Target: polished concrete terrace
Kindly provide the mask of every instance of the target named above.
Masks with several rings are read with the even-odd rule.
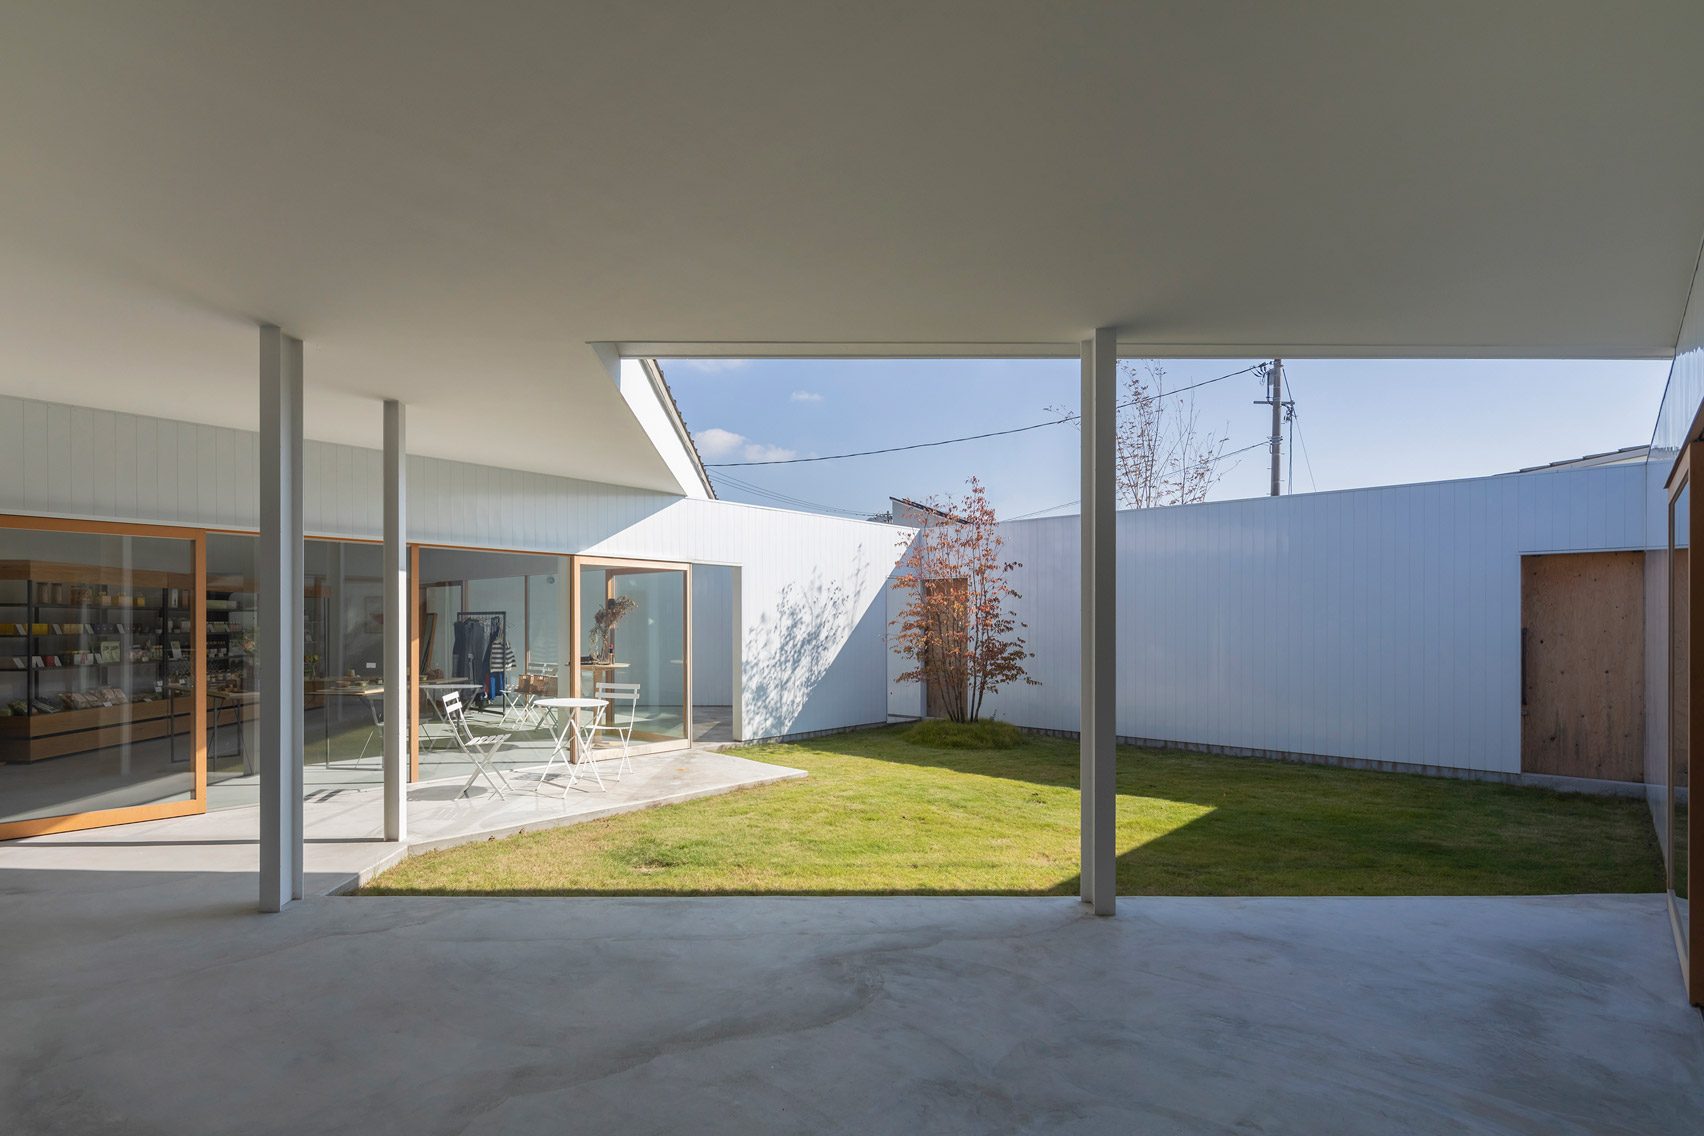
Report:
[[[135,870],[37,870],[9,856],[0,877],[6,965],[0,971],[0,1131],[11,1133],[358,1134],[539,1133],[1381,1133],[1694,1134],[1704,1094],[1704,1021],[1683,1004],[1659,896],[1496,899],[1127,899],[1114,919],[1095,919],[1072,899],[601,899],[311,898],[271,917],[253,913],[252,876],[163,867]]]
[[[803,771],[747,759],[731,753],[697,749],[632,757],[630,768],[617,780],[614,759],[597,762],[604,782],[600,789],[586,762],[571,786],[559,762],[546,778],[539,771],[545,752],[533,753],[522,765],[503,764],[510,787],[501,798],[481,779],[463,796],[467,765],[458,762],[450,776],[409,786],[408,847],[383,842],[382,788],[372,784],[310,783],[304,800],[305,865],[310,895],[347,891],[411,853],[528,830],[559,826],[804,777]],[[254,874],[258,869],[258,808],[252,805],[211,810],[203,815],[68,833],[0,843],[0,882],[8,870],[98,872],[221,872]]]
[[[0,1133],[146,1134],[731,1133],[1425,1133],[1694,1134],[1704,1103],[1704,1019],[1684,1002],[1662,897],[1646,895],[1529,898],[1125,899],[1115,919],[1095,919],[1075,900],[1023,898],[494,899],[333,896],[404,854],[380,840],[377,790],[325,788],[305,803],[310,897],[277,915],[256,914],[253,809],[0,844]],[[410,826],[418,848],[579,820],[803,775],[729,754],[697,750],[639,758],[620,784],[457,798],[458,781],[413,786]]]

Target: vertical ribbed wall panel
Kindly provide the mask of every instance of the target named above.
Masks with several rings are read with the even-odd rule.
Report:
[[[1633,464],[1119,513],[1119,733],[1193,743],[1510,772],[1519,771],[1520,556],[1525,553],[1641,548],[1645,470]],[[1021,724],[1068,730],[1076,728],[1076,521],[1070,516],[1009,523],[1003,529],[1008,557],[1025,565],[1014,576],[1040,687],[1010,687],[992,700],[996,714]]]
[[[885,582],[897,559],[901,530],[888,526],[691,498],[416,456],[410,459],[409,535],[415,541],[551,552],[692,561],[742,566],[744,706],[746,736],[768,736],[884,721],[886,715]],[[0,511],[244,529],[255,528],[258,497],[256,438],[248,432],[0,396]],[[309,441],[304,448],[304,525],[309,534],[377,539],[381,530],[381,454],[378,450]]]

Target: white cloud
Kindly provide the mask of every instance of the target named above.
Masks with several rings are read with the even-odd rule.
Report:
[[[718,459],[728,457],[737,453],[746,440],[743,435],[720,428],[711,428],[695,434],[696,446],[701,456],[706,459]]]
[[[797,451],[780,446],[753,441],[738,433],[720,428],[711,428],[695,434],[695,442],[701,458],[710,462],[734,458],[745,461],[784,461],[798,456]]]
[[[792,402],[813,403],[823,401],[823,396],[819,393],[803,390],[795,390],[790,397]]]
[[[750,360],[733,358],[684,358],[667,360],[669,367],[681,366],[701,372],[723,372],[743,369],[749,365]]]
[[[797,451],[779,446],[755,443],[751,443],[745,446],[744,455],[746,461],[782,461],[789,460],[798,456]]]

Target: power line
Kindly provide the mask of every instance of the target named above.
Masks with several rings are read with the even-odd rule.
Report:
[[[1006,521],[1012,521],[1031,518],[1063,508],[1080,504],[1080,498],[1052,506],[1011,517],[1002,518]],[[1248,446],[1219,455],[1220,460],[1253,450],[1269,444],[1269,440],[1263,439]]]
[[[1220,460],[1241,454],[1261,447],[1270,445],[1270,439],[1262,439],[1260,441],[1233,451],[1219,455]]]
[[[865,519],[878,511],[847,508],[818,502],[771,490],[725,474],[718,474],[715,480],[719,483],[748,494],[765,498],[775,503]]]
[[[1311,490],[1317,492],[1317,484],[1311,466],[1311,459],[1308,453],[1305,441],[1305,437],[1297,427],[1295,431],[1297,441],[1302,453],[1310,481]]]
[[[1012,521],[1034,517],[1044,513],[1048,513],[1058,509],[1080,504],[1080,498],[1027,513],[1004,519]]]
[[[789,495],[772,493],[754,485],[729,483],[736,492],[762,499],[759,503],[767,503],[783,507],[800,509],[862,519],[867,518],[874,514],[874,510],[853,509],[795,497]]]
[[[707,468],[725,468],[809,463],[877,455],[941,446],[1014,434],[1060,424],[1073,420],[1075,416],[1059,419],[1021,427],[935,441],[839,454],[766,460],[720,463],[705,463]]]
[[[1295,385],[1292,377],[1287,374],[1286,380],[1290,388],[1292,398],[1290,423],[1292,430],[1292,436],[1301,450],[1309,477],[1312,491],[1317,492],[1317,484],[1311,466],[1311,458],[1308,453],[1305,442],[1305,438],[1299,426],[1299,417],[1296,413],[1294,407]],[[1293,483],[1293,466],[1294,448],[1291,455],[1292,477]]]
[[[1015,434],[1076,421],[1081,415],[1070,414],[1060,418],[1019,427],[933,441],[838,454],[795,458],[716,463],[704,463],[706,468],[716,469],[810,463],[870,456],[929,448]],[[1250,372],[1264,364],[1255,364],[1237,371],[1168,391],[1159,392],[1155,397],[1170,397]],[[1117,409],[1123,409],[1135,404],[1128,402],[1118,404]]]

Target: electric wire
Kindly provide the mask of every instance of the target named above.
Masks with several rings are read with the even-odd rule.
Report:
[[[1067,502],[1002,519],[1006,521],[1012,521],[1031,518],[1075,505],[1080,505],[1082,499],[1078,498]],[[1263,439],[1248,446],[1220,455],[1221,459],[1231,457],[1270,444],[1269,439]]]
[[[726,486],[747,494],[761,497],[777,503],[859,518],[868,518],[881,510],[856,509],[823,503],[768,489],[726,474],[719,474],[714,477],[719,486]]]
[[[1060,509],[1080,504],[1080,499],[1072,499],[1072,500],[1052,506],[1007,518],[1005,520],[1012,521],[1031,518]]]
[[[1292,464],[1292,483],[1293,481],[1293,460],[1295,448],[1300,447],[1309,478],[1311,490],[1317,492],[1317,483],[1311,465],[1311,458],[1308,453],[1304,436],[1299,423],[1299,415],[1295,409],[1295,385],[1293,379],[1286,373],[1286,380],[1291,398],[1291,414],[1290,423],[1292,430],[1292,438],[1295,444],[1292,448],[1291,458]],[[1290,490],[1293,492],[1293,483]]]
[[[1303,457],[1309,478],[1312,491],[1317,492],[1317,483],[1311,465],[1311,460],[1306,445],[1305,436],[1300,430],[1298,422],[1296,428],[1296,438]]]
[[[1019,427],[933,441],[838,454],[735,462],[704,463],[706,469],[717,469],[810,463],[870,456],[930,448],[1021,433],[1076,421],[1080,414],[1069,414],[1059,418]],[[1257,363],[1233,372],[1171,390],[1158,392],[1155,397],[1170,397],[1254,371],[1265,363]],[[1125,409],[1134,403],[1119,403],[1116,409]]]

